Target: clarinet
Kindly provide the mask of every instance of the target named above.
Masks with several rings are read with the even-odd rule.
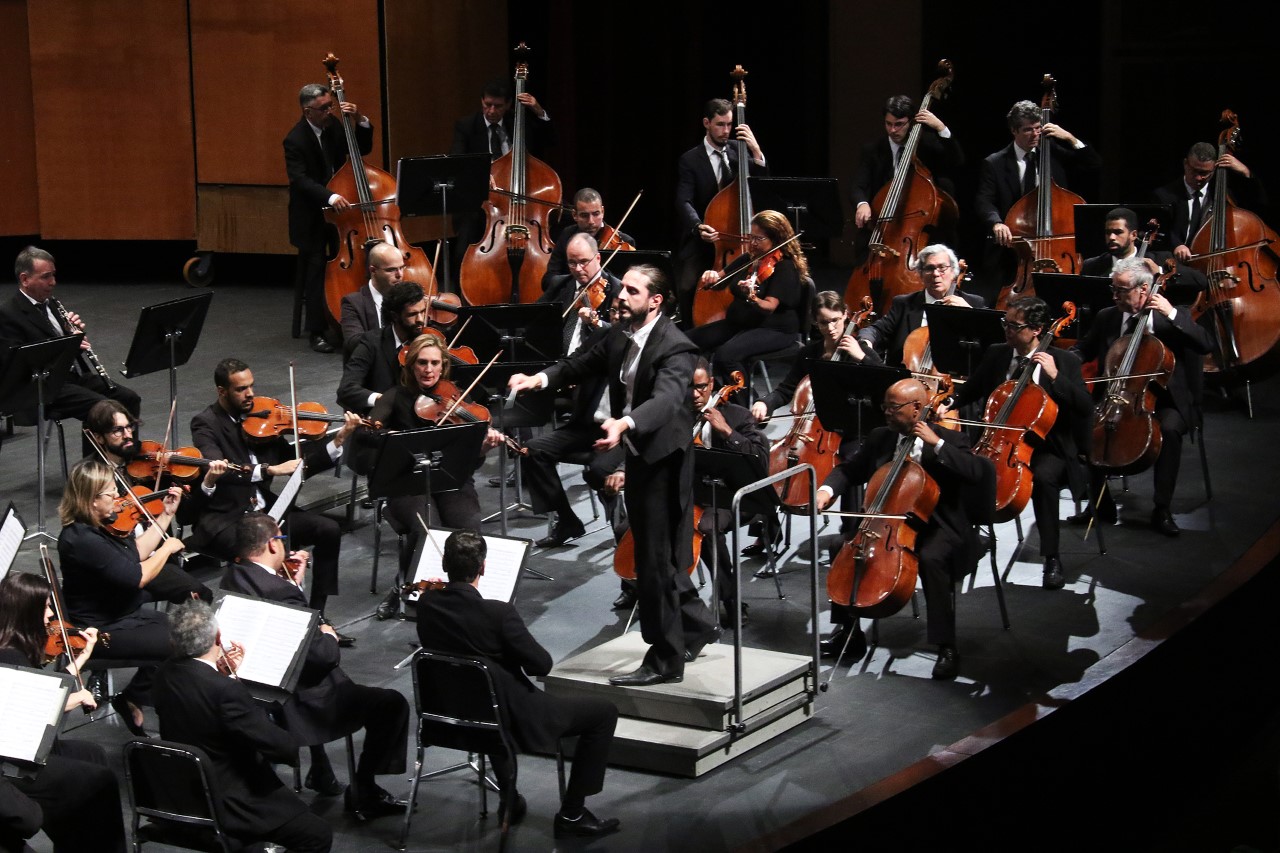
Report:
[[[81,354],[85,359],[90,367],[104,382],[108,391],[114,391],[116,386],[110,377],[108,372],[90,347],[84,349]],[[68,313],[62,304],[55,298],[50,296],[47,301],[59,317],[66,332],[70,334],[78,331],[72,322]]]

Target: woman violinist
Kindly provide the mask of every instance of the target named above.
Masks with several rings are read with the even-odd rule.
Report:
[[[766,209],[752,217],[747,252],[732,261],[723,273],[708,269],[700,279],[700,288],[711,288],[725,278],[734,298],[723,319],[689,331],[687,337],[705,353],[712,353],[714,375],[719,385],[728,382],[734,371],[745,371],[745,362],[753,354],[779,350],[795,343],[801,328],[799,313],[803,290],[802,283],[809,275],[808,263],[797,240],[775,249],[795,235],[790,224],[782,214]]]
[[[125,842],[119,786],[103,747],[96,743],[59,738],[55,742],[46,764],[30,773],[22,773],[10,780],[17,789],[40,805],[43,816],[42,830],[52,839],[56,853],[96,850],[124,852]],[[14,571],[0,581],[0,663],[39,669],[46,660],[47,627],[53,618],[48,581],[36,575]],[[85,643],[67,669],[78,674],[94,651],[99,635],[95,628],[87,628],[77,634]],[[66,710],[97,707],[90,691],[82,689],[69,695]]]
[[[888,388],[882,406],[887,426],[874,428],[851,458],[835,467],[818,491],[818,509],[825,510],[852,485],[868,483],[877,472],[890,465],[901,448],[936,485],[938,500],[927,520],[915,518],[899,523],[910,524],[918,531],[913,556],[923,585],[927,614],[928,643],[938,646],[938,658],[932,673],[935,679],[954,679],[960,663],[955,645],[955,612],[951,584],[974,568],[978,555],[978,540],[974,525],[979,519],[980,485],[991,478],[991,463],[970,453],[971,442],[965,434],[930,425],[925,419],[930,400],[929,392],[918,379],[904,379]],[[832,603],[833,634],[823,645],[824,654],[837,655],[845,648],[856,658],[865,653],[866,643],[856,610]],[[896,484],[885,482],[880,489],[891,488]]]
[[[96,650],[100,658],[162,661],[170,654],[166,614],[143,606],[152,600],[145,589],[164,567],[169,556],[181,552],[185,544],[174,536],[162,540],[164,528],[179,504],[176,492],[165,496],[163,511],[154,524],[136,539],[119,537],[107,527],[117,514],[118,491],[110,468],[102,461],[85,459],[72,467],[58,511],[64,527],[57,542],[68,620],[77,625],[91,627],[113,635],[110,647]],[[132,733],[145,736],[141,706],[148,703],[154,666],[141,666],[129,684],[110,702]]]

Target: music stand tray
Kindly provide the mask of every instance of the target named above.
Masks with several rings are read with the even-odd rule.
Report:
[[[480,382],[469,397],[474,400],[485,400],[494,417],[495,428],[501,430],[517,427],[536,427],[551,422],[554,413],[555,389],[523,392],[517,395],[510,406],[505,405],[509,377],[516,374],[535,375],[548,369],[555,361],[505,362],[499,361],[488,368]],[[485,369],[485,365],[456,364],[451,367],[451,379],[460,390],[468,388],[479,373]]]
[[[469,346],[477,353],[505,352],[505,361],[554,361],[562,355],[564,322],[561,316],[563,309],[559,304],[543,303],[473,306],[469,312],[470,320],[459,336],[456,346]]]
[[[368,493],[371,498],[387,498],[414,495],[434,494],[458,489],[472,477],[489,424],[482,422],[386,433],[381,436],[375,463],[368,479]],[[421,466],[423,461],[429,461],[431,465]]]
[[[929,330],[929,342],[935,368],[942,373],[965,377],[970,375],[989,346],[1006,341],[1002,324],[1005,312],[991,309],[963,308],[936,303],[924,306]]]
[[[831,178],[769,177],[750,175],[747,181],[755,210],[769,209],[778,211],[787,216],[795,230],[804,232],[804,242],[812,244],[820,240],[840,236],[844,229],[844,218],[837,179]]]
[[[1049,273],[1034,273],[1032,283],[1037,295],[1047,303],[1052,317],[1063,316],[1062,303],[1069,301],[1077,306],[1077,318],[1059,338],[1083,339],[1087,334],[1100,310],[1115,305],[1111,290],[1111,279],[1105,276],[1083,276]]]
[[[626,271],[635,266],[645,264],[656,266],[671,280],[675,280],[675,265],[669,251],[637,250],[633,251],[619,251],[608,263],[608,271],[620,279],[624,276]]]
[[[1172,222],[1171,206],[1166,204],[1139,203],[1135,204],[1078,204],[1073,206],[1073,222],[1077,251],[1083,259],[1093,257],[1106,251],[1104,232],[1107,213],[1119,207],[1125,207],[1133,211],[1138,220],[1133,224],[1140,233],[1151,220],[1155,219],[1162,228],[1149,246],[1154,250],[1169,251],[1173,248],[1172,237],[1162,229]]]
[[[811,383],[816,414],[826,429],[839,431],[845,440],[862,439],[875,427],[884,425],[885,420],[881,405],[888,388],[900,380],[911,377],[911,372],[905,369],[851,362],[835,362],[819,359],[808,359],[806,363]]]
[[[213,295],[211,290],[199,294],[142,308],[122,374],[127,378],[134,378],[167,368],[175,368],[188,362],[198,343]]]
[[[0,410],[10,413],[36,409],[39,402],[47,407],[57,395],[69,374],[71,366],[78,356],[83,335],[78,333],[11,348],[5,361],[5,371],[0,380]]]

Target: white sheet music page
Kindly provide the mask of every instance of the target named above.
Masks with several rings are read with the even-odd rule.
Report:
[[[14,508],[10,505],[0,529],[0,578],[4,577],[9,571],[25,536],[25,526]]]
[[[292,505],[301,487],[303,481],[304,465],[298,465],[270,509],[268,513],[279,525],[284,515]]]
[[[292,608],[271,602],[229,595],[220,600],[217,616],[224,648],[229,648],[234,641],[245,649],[243,660],[236,674],[242,679],[274,687],[282,687],[295,653],[302,643],[309,641],[310,611]]]
[[[34,761],[50,727],[57,725],[64,709],[67,695],[64,680],[54,675],[33,670],[2,667],[0,671],[0,727],[0,756],[26,761]]]
[[[523,563],[529,547],[529,540],[494,536],[483,536],[488,546],[484,573],[480,579],[478,589],[484,598],[511,602]],[[441,563],[444,544],[452,530],[432,529],[429,533],[430,541],[424,542],[413,580],[448,580]]]

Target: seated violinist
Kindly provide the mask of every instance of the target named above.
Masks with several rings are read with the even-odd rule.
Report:
[[[402,281],[391,286],[382,302],[382,327],[365,332],[356,339],[344,368],[336,399],[345,410],[367,416],[384,392],[396,384],[401,372],[400,352],[403,345],[417,337],[425,328],[427,317],[427,298],[420,284],[410,281]]]
[[[601,247],[603,251],[611,252],[620,245],[620,241],[634,246],[635,242],[629,235],[615,231],[604,223],[605,210],[600,193],[593,188],[585,187],[574,194],[573,223],[565,227],[557,238],[541,283],[544,295],[540,300],[550,297],[573,271],[567,257],[569,242],[579,234],[591,237],[597,243],[608,238],[608,244]]]
[[[280,431],[263,439],[250,438],[245,428],[263,419],[244,420],[255,408],[255,378],[247,363],[229,357],[218,363],[214,372],[217,400],[191,419],[192,439],[204,458],[225,459],[248,471],[207,472],[201,483],[204,507],[192,537],[193,547],[228,560],[235,559],[235,522],[249,510],[268,510],[277,497],[271,488],[274,477],[290,477],[300,464],[311,475],[331,468],[338,458],[343,445],[360,421],[356,415],[346,412],[342,428],[330,439],[302,443],[300,458]],[[337,594],[341,528],[337,522],[318,513],[290,509],[283,518],[294,545],[312,545],[315,559],[309,606],[323,613],[328,596]],[[345,646],[355,641],[343,636]]]
[[[73,624],[111,634],[111,644],[97,650],[99,658],[161,661],[169,655],[167,618],[164,613],[144,606],[152,601],[145,588],[162,571],[169,556],[183,551],[183,542],[175,537],[161,538],[179,503],[176,488],[164,499],[164,510],[156,519],[156,523],[136,538],[116,534],[109,526],[116,516],[117,487],[109,466],[98,460],[82,460],[71,469],[58,512],[64,526],[57,542],[68,620]],[[142,705],[149,703],[154,666],[142,666],[122,692],[110,702],[132,733],[144,736]]]
[[[39,806],[40,826],[53,843],[54,853],[78,853],[85,850],[124,852],[126,846],[118,781],[111,770],[106,750],[96,743],[59,737],[54,743],[46,764],[38,767],[21,766],[10,780],[16,789]],[[0,581],[0,663],[37,669],[44,666],[52,614],[49,582],[36,575],[14,571]],[[68,627],[69,635],[83,641],[83,648],[73,652],[66,671],[79,675],[98,642],[98,631],[92,627],[81,631]],[[97,707],[91,692],[83,688],[70,694],[64,711]]]
[[[1035,445],[1029,462],[1033,478],[1032,502],[1044,565],[1042,582],[1045,589],[1061,589],[1065,583],[1059,552],[1059,492],[1068,485],[1076,496],[1084,493],[1084,472],[1079,462],[1083,449],[1087,448],[1091,430],[1092,401],[1082,378],[1079,359],[1068,351],[1053,346],[1038,351],[1051,319],[1047,304],[1036,296],[1014,298],[1003,321],[1006,342],[989,348],[969,379],[957,390],[952,407],[958,409],[971,403],[984,400],[1007,380],[1017,381],[1028,366],[1033,371],[1032,380],[1057,406],[1057,414],[1044,442]],[[941,407],[938,414],[946,413],[946,407]]]
[[[450,364],[444,339],[432,329],[409,342],[399,383],[382,395],[369,416],[386,430],[397,431],[419,429],[435,425],[435,418],[444,414],[460,391],[449,380]],[[407,580],[408,558],[416,548],[427,509],[425,495],[408,495],[388,499],[385,516],[397,534],[407,538],[396,584],[378,609],[379,618],[388,618],[399,612],[400,586]],[[468,479],[459,489],[435,494],[431,497],[440,525],[456,529],[479,529],[481,522],[479,499],[472,479]],[[375,434],[359,433],[351,464],[354,471],[366,474],[371,472],[376,461]],[[482,446],[483,453],[503,442],[503,434],[489,428]],[[479,415],[459,406],[450,422],[464,422]],[[420,403],[427,404],[431,410],[418,411]],[[475,468],[479,468],[483,461],[482,455],[476,459]],[[482,419],[488,421],[486,409]]]
[[[965,434],[931,425],[926,418],[931,396],[921,381],[912,378],[899,381],[887,390],[882,406],[887,425],[873,429],[852,457],[834,468],[817,493],[818,510],[826,510],[849,485],[866,484],[877,471],[905,451],[939,487],[938,503],[920,529],[914,550],[926,602],[928,643],[938,646],[938,657],[931,676],[936,679],[954,679],[959,672],[952,583],[972,570],[980,553],[975,530],[977,487],[991,477],[991,463],[970,453],[971,442]],[[833,635],[823,643],[824,654],[838,655],[848,641],[847,654],[856,659],[866,653],[866,641],[855,610],[832,602]],[[847,543],[837,559],[850,556],[847,552],[855,543]],[[887,481],[883,488],[894,486]]]
[[[729,382],[732,372],[745,370],[746,361],[755,354],[780,350],[796,342],[801,328],[800,314],[804,283],[809,274],[808,263],[797,240],[779,249],[780,244],[795,236],[787,217],[776,211],[764,210],[752,218],[746,253],[733,260],[722,273],[712,270],[705,271],[700,278],[699,289],[708,288],[724,279],[733,297],[724,319],[690,330],[687,337],[704,353],[712,353],[713,374],[718,383]]]

